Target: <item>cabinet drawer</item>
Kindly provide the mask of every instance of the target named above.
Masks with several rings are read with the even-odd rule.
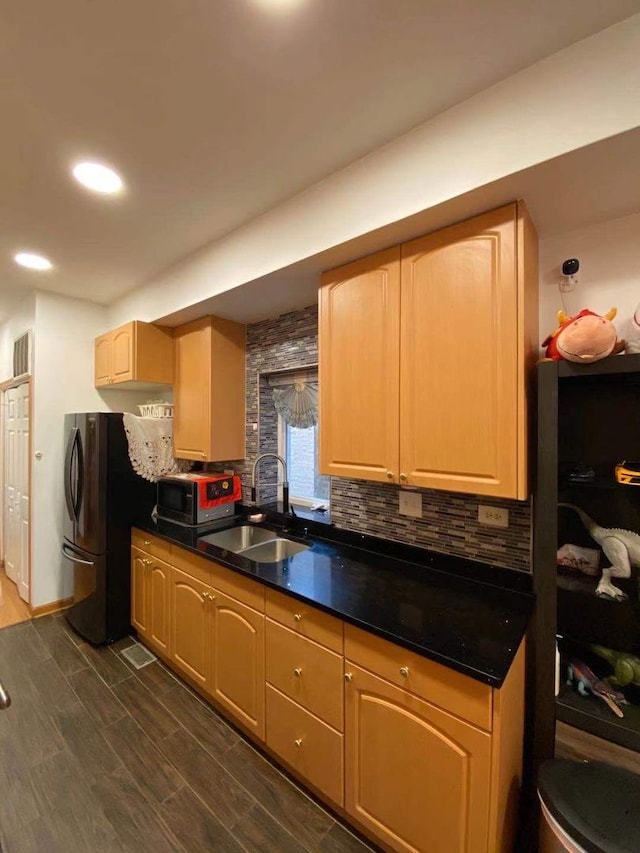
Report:
[[[401,647],[360,630],[350,625],[345,625],[345,657],[373,673],[456,716],[489,731],[492,727],[492,688]]]
[[[272,687],[267,685],[266,705],[267,709],[267,745],[292,769],[340,807],[343,803],[343,736],[305,710]]]
[[[212,563],[208,560],[198,556],[180,547],[173,546],[171,556],[170,563],[192,577],[210,586],[212,582]]]
[[[161,559],[170,563],[171,546],[169,543],[151,534],[146,533],[135,528],[131,529],[131,544],[145,552]]]
[[[266,594],[266,612],[269,617],[299,634],[315,641],[340,654],[343,654],[343,624],[341,620],[327,614],[310,605],[284,595],[268,588]]]
[[[343,657],[288,629],[267,618],[266,645],[266,679],[280,691],[339,731],[343,731]]]
[[[211,584],[222,592],[251,607],[261,613],[265,612],[265,595],[264,586],[256,581],[245,577],[216,563],[209,563],[211,570]]]

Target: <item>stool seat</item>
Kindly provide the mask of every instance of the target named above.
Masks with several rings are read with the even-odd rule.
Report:
[[[546,808],[570,838],[590,853],[640,853],[640,776],[627,770],[601,762],[581,762],[557,759],[553,759],[543,763],[540,770],[538,785],[539,795]]]

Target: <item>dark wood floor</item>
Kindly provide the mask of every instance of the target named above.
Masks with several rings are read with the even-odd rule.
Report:
[[[0,712],[0,836],[2,853],[88,853],[196,851],[276,851],[280,853],[365,853],[369,849],[303,793],[157,661],[137,671],[128,665],[119,653],[132,642],[129,638],[110,648],[95,649],[81,642],[61,616],[49,616],[0,630],[0,678],[13,697],[10,709]]]

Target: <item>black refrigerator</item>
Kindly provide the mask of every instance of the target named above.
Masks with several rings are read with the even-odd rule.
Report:
[[[80,635],[93,644],[110,643],[127,634],[130,628],[130,525],[149,519],[155,502],[156,487],[135,473],[130,463],[122,413],[77,413],[65,415],[66,446],[64,468],[64,495],[65,499],[63,555],[73,568],[74,582],[73,604],[66,612],[66,619]]]

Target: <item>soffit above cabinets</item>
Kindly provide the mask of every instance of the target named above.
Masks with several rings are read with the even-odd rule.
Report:
[[[311,304],[316,301],[320,274],[324,271],[436,230],[517,199],[525,199],[541,241],[560,234],[640,212],[640,129],[635,129],[559,157],[490,184],[340,245],[171,315],[163,317],[159,322],[174,326],[209,312],[248,324]]]

